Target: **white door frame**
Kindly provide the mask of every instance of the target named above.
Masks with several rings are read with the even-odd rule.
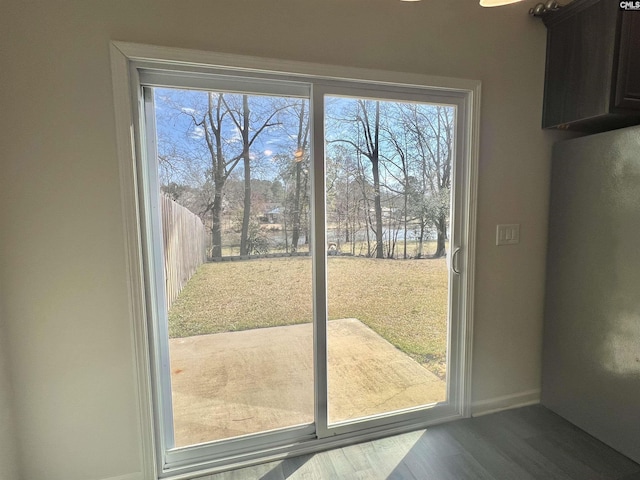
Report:
[[[117,42],[111,42],[111,60],[123,219],[128,272],[130,331],[135,361],[133,374],[138,388],[139,431],[141,440],[142,478],[190,478],[223,469],[241,466],[312,451],[415,429],[424,426],[470,415],[471,359],[472,342],[479,133],[480,82],[423,75],[339,67]],[[448,411],[434,419],[420,421],[420,412],[409,413],[391,426],[382,419],[375,420],[365,428],[330,428],[316,415],[317,437],[293,445],[265,446],[259,451],[239,455],[232,462],[227,458],[209,459],[210,449],[194,446],[167,453],[156,440],[158,416],[154,414],[154,369],[149,361],[155,334],[148,327],[148,316],[156,303],[149,297],[145,277],[144,239],[151,235],[141,217],[141,204],[145,201],[138,185],[139,164],[144,158],[140,112],[144,112],[138,74],[140,66],[169,70],[187,70],[205,74],[225,69],[248,74],[269,74],[296,81],[309,80],[318,83],[312,92],[312,99],[331,89],[334,84],[358,86],[365,82],[380,90],[391,90],[395,88],[438,91],[459,98],[465,114],[457,120],[461,125],[456,136],[456,165],[453,170],[459,181],[458,188],[454,188],[453,208],[464,205],[463,214],[451,227],[457,238],[452,238],[451,252],[457,251],[455,269],[464,273],[461,281],[449,285],[461,301],[455,306],[461,322],[450,334],[449,342],[457,358],[448,360],[457,366],[456,373],[448,382],[456,390]],[[314,277],[326,278],[325,245],[315,241],[314,246]],[[313,222],[317,229],[325,208],[318,205],[325,195],[316,186],[313,195],[316,213]],[[323,128],[315,128],[314,148],[323,141]],[[326,381],[316,393],[317,399],[326,398]],[[316,309],[317,318],[326,318],[326,304]],[[315,367],[326,378],[326,364]],[[314,166],[314,177],[325,172]],[[312,111],[313,121],[318,122],[317,112]],[[327,409],[316,400],[317,409]],[[320,341],[319,350],[327,347]]]
[[[340,96],[377,99],[384,101],[409,101],[441,104],[456,107],[455,151],[452,179],[452,200],[450,210],[452,214],[450,249],[449,259],[455,259],[455,265],[449,260],[449,343],[447,365],[448,376],[447,387],[447,400],[432,408],[439,411],[432,419],[461,414],[465,402],[461,395],[461,381],[465,376],[460,364],[462,356],[459,350],[464,343],[457,329],[460,323],[462,286],[466,273],[464,262],[467,230],[462,220],[467,207],[464,196],[465,134],[467,111],[464,95],[452,95],[452,91],[438,91],[409,88],[405,86],[367,84],[363,87],[352,82],[329,80],[314,82],[312,103],[314,139],[313,143],[312,210],[317,214],[313,217],[314,233],[314,298],[327,299],[326,271],[325,204],[325,161],[324,102],[325,96]],[[319,438],[356,433],[365,429],[383,428],[391,425],[424,423],[427,409],[423,406],[385,413],[368,418],[358,418],[332,425],[328,423],[327,412],[328,386],[327,359],[326,304],[319,304],[315,314],[315,326],[317,338],[316,361],[317,366],[316,431]]]

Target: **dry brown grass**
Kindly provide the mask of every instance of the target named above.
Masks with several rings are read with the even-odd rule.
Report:
[[[329,319],[356,317],[397,347],[442,377],[445,370],[447,323],[447,267],[444,259],[402,260],[373,259],[358,257],[329,257],[328,262],[328,295]],[[301,323],[312,322],[311,257],[284,257],[263,259],[209,263],[200,267],[174,303],[169,315],[169,337],[179,337]]]

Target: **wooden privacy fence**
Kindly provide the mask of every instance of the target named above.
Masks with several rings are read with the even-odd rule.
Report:
[[[167,310],[171,307],[172,303],[200,265],[206,261],[206,230],[200,218],[187,209],[164,195],[161,195],[161,202],[166,286],[167,302]]]

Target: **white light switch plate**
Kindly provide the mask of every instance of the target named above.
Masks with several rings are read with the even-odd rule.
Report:
[[[518,244],[520,239],[520,224],[501,224],[497,225],[496,240],[496,245],[501,245]]]

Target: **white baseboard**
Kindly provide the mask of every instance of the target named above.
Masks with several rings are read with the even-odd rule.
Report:
[[[101,479],[104,480],[145,480],[142,473],[140,472],[135,472],[137,473],[132,473]]]
[[[505,410],[532,405],[540,403],[540,388],[518,393],[475,402],[472,403],[472,417],[480,416],[498,412]]]

